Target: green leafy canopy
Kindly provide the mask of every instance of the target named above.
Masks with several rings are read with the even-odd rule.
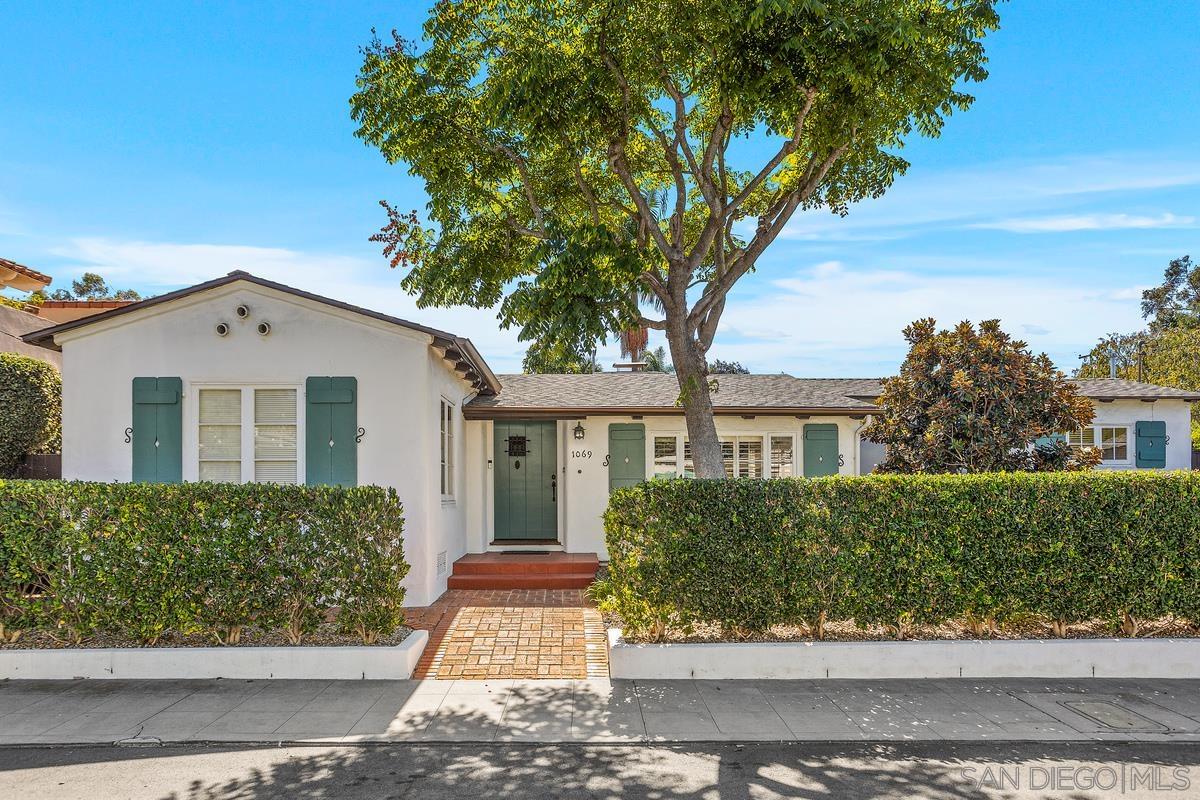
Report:
[[[397,38],[367,46],[352,108],[358,136],[421,179],[429,196],[428,220],[393,209],[381,237],[394,264],[408,269],[403,283],[423,304],[492,306],[503,298],[502,322],[521,326],[525,338],[594,339],[638,320],[637,290],[680,301],[689,286],[721,298],[799,207],[826,207],[843,214],[852,201],[881,194],[907,165],[894,151],[911,132],[937,136],[945,117],[972,102],[959,83],[985,78],[982,36],[998,24],[992,0],[612,1],[520,2],[437,2],[425,25],[423,46]],[[753,159],[754,148],[729,148],[732,141],[752,135],[774,141],[772,154]],[[688,313],[694,333],[711,310],[707,304]],[[748,235],[740,240],[733,228],[741,222]],[[668,196],[663,208],[653,208],[656,196]],[[637,236],[622,235],[632,222]]]

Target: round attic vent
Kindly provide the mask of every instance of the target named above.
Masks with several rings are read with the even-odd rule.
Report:
[[[266,336],[270,334],[271,330],[271,326],[269,322],[261,322],[257,325],[256,329],[259,335]]]
[[[224,322],[220,322],[216,324],[215,329],[216,334],[220,337],[224,337],[228,335],[229,331],[229,325]]]
[[[247,305],[241,304],[236,307],[235,312],[239,319],[245,319],[249,317],[250,313],[250,309]]]

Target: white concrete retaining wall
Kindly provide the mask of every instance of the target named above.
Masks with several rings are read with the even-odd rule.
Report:
[[[397,646],[160,648],[85,648],[0,650],[0,679],[70,679],[74,678],[167,679],[229,678],[234,679],[409,679],[428,641],[427,631],[415,630]]]
[[[959,640],[755,643],[636,644],[625,643],[618,629],[609,629],[610,673],[613,678],[656,679],[814,679],[825,678],[860,679],[1033,677],[1038,678],[1200,678],[1200,639]]]

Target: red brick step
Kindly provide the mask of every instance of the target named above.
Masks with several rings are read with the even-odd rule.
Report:
[[[564,589],[587,588],[594,580],[599,563],[596,553],[497,553],[469,554],[455,561],[447,586],[452,589]]]

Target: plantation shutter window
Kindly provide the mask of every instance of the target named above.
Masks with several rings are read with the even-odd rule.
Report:
[[[240,389],[202,389],[199,393],[199,476],[200,481],[228,482],[241,482],[242,476],[241,451],[241,430],[242,402]]]
[[[758,437],[751,438],[737,438],[737,477],[763,478],[763,466],[762,439]]]
[[[295,389],[255,389],[254,397],[254,481],[265,483],[295,484],[297,480],[297,394]]]
[[[735,440],[731,438],[721,438],[720,443],[722,454],[722,461],[725,475],[728,479],[734,477],[736,473],[736,451]]]
[[[725,476],[729,478],[739,477],[764,478],[763,437],[754,437],[720,437],[720,443]],[[683,444],[684,462],[683,477],[695,477],[690,441],[685,438]],[[665,439],[668,437],[656,437],[656,470],[657,468],[657,443],[659,438]]]
[[[770,478],[792,477],[794,473],[794,438],[789,435],[776,435],[770,437]]]
[[[653,472],[655,476],[674,477],[679,475],[678,454],[678,440],[676,436],[655,436],[653,442],[654,449],[653,460]]]

